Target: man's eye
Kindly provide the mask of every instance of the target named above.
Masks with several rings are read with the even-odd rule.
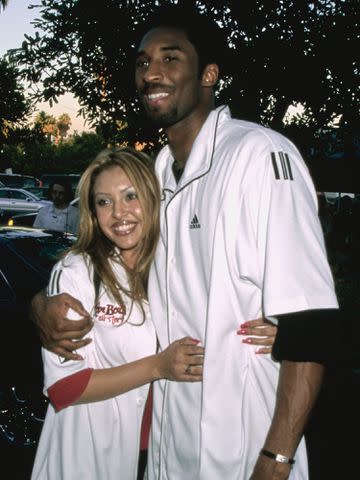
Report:
[[[136,68],[139,69],[143,68],[147,68],[149,64],[149,61],[144,59],[138,59],[135,64]]]
[[[168,63],[169,63],[173,61],[177,60],[177,57],[173,56],[166,56],[164,59],[165,62]]]

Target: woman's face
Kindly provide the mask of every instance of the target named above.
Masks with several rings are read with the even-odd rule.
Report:
[[[93,190],[95,210],[99,226],[104,235],[114,243],[120,250],[125,263],[129,266],[133,266],[137,256],[137,248],[143,236],[143,212],[135,189],[127,176],[121,167],[115,166],[100,173],[95,181]]]

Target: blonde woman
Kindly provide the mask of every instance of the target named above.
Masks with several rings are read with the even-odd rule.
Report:
[[[46,349],[42,350],[44,366],[44,392],[50,400],[33,467],[32,480],[63,480],[136,479],[139,453],[141,422],[150,382],[162,378],[179,381],[196,382],[202,379],[203,350],[194,339],[187,337],[174,342],[163,352],[156,354],[156,335],[149,313],[146,291],[149,268],[153,258],[159,234],[159,208],[160,194],[151,159],[144,154],[128,148],[102,151],[83,174],[78,187],[80,202],[80,232],[77,241],[64,258],[54,266],[48,288],[48,296],[66,292],[76,297],[91,314],[94,326],[87,336],[92,341],[78,351],[84,361],[67,360]],[[70,308],[67,317],[75,320],[80,317]]]

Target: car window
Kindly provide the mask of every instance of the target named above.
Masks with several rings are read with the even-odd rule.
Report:
[[[0,190],[0,198],[9,198],[9,195],[7,190]]]
[[[31,199],[30,196],[27,195],[23,192],[15,190],[12,190],[11,193],[11,198],[22,200],[27,200],[28,198]]]
[[[39,186],[41,185],[41,181],[37,178],[36,177],[17,174],[0,174],[0,179],[5,185],[10,186],[17,188],[22,188],[35,186]]]
[[[25,177],[23,180],[23,185],[22,183],[23,188],[33,187],[38,186],[38,182],[30,177]]]

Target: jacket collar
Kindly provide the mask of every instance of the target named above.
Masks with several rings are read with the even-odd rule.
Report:
[[[225,104],[211,111],[201,129],[193,145],[182,176],[178,184],[176,182],[172,170],[172,164],[174,160],[168,145],[163,148],[158,155],[156,162],[156,168],[161,184],[162,188],[172,191],[181,188],[195,179],[205,174],[210,170],[212,162],[216,141],[216,134],[218,124],[231,117],[229,109]]]

